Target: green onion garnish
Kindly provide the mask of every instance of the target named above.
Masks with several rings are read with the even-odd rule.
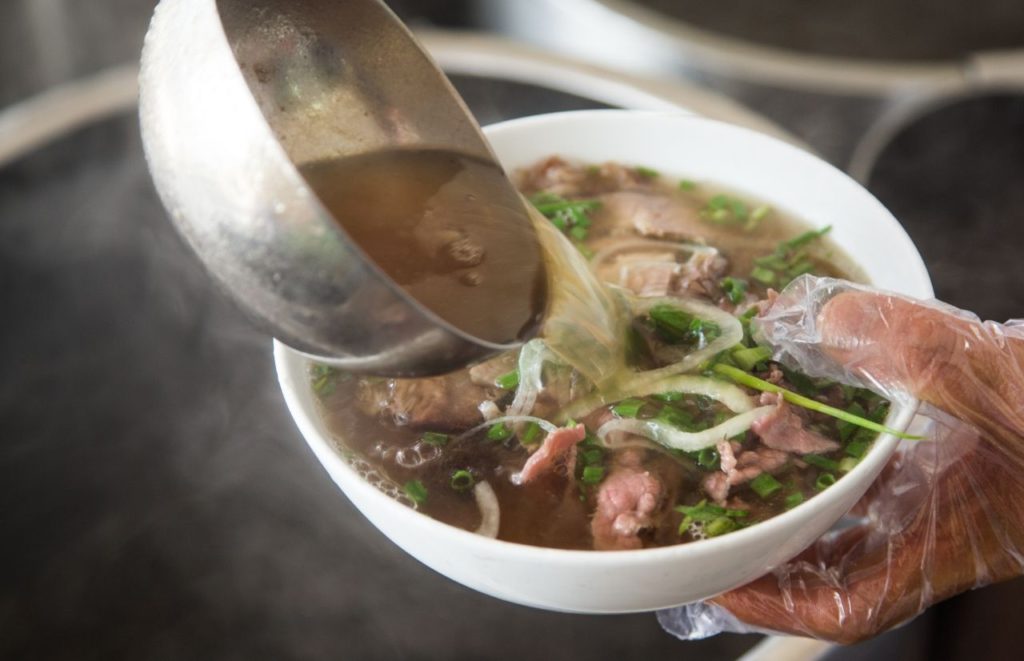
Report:
[[[604,452],[602,448],[598,447],[589,447],[591,448],[584,449],[581,454],[585,465],[589,466],[598,464],[602,462],[604,458]]]
[[[853,440],[844,447],[844,452],[852,458],[859,459],[863,457],[870,445],[870,442],[861,440]]]
[[[816,454],[806,454],[801,457],[802,460],[808,464],[814,466],[830,471],[835,471],[839,470],[839,464],[838,462]]]
[[[838,468],[839,472],[844,473],[844,474],[850,472],[859,463],[859,459],[852,457],[845,457],[839,461]]]
[[[443,446],[447,444],[449,440],[449,436],[447,434],[435,432],[424,432],[421,437],[421,441],[429,445],[439,446]]]
[[[693,191],[696,187],[696,182],[686,179],[684,179],[679,181],[678,187],[680,190],[688,192]]]
[[[716,537],[736,530],[740,525],[732,518],[725,516],[717,518],[706,524],[704,530],[707,537]]]
[[[531,445],[539,441],[541,428],[536,422],[530,421],[525,426],[520,437],[520,443],[523,445]]]
[[[872,421],[803,396],[756,377],[732,366],[719,363],[713,366],[712,370],[727,377],[737,383],[759,391],[777,393],[781,395],[787,402],[828,415],[875,432],[890,434],[902,439],[913,440],[920,440],[924,437],[904,433]]]
[[[776,277],[775,273],[773,271],[761,266],[757,266],[750,272],[750,277],[765,285],[770,285],[774,284]]]
[[[427,489],[420,480],[412,480],[404,484],[403,489],[405,493],[411,500],[417,504],[421,504],[425,502],[427,498]]]
[[[804,500],[804,495],[798,491],[787,496],[784,501],[786,510],[791,509],[801,504]]]
[[[648,167],[642,166],[637,166],[635,169],[636,173],[642,177],[650,179],[659,177],[660,173],[656,170]]]
[[[512,431],[503,421],[490,427],[487,433],[487,439],[493,441],[502,441],[507,439],[511,436]]]
[[[704,448],[697,453],[697,462],[699,466],[708,469],[717,469],[719,466],[719,455],[717,451],[711,448]]]
[[[611,410],[619,417],[636,417],[645,403],[642,399],[627,399],[613,406]]]
[[[735,519],[741,519],[749,516],[749,510],[729,509],[709,503],[704,499],[695,506],[685,506],[681,505],[674,508],[678,512],[685,515],[679,527],[679,534],[683,535],[692,523],[697,522],[708,524],[720,518]]]
[[[604,477],[605,469],[600,466],[591,465],[583,468],[581,480],[584,484],[593,485],[600,483]]]
[[[819,491],[824,490],[835,484],[836,480],[835,474],[827,473],[821,473],[818,477],[815,483],[815,486]]]
[[[751,371],[759,364],[771,358],[771,350],[765,347],[758,347],[749,348],[739,348],[731,352],[731,357],[738,367],[746,371]]]
[[[460,492],[466,491],[473,487],[475,480],[470,471],[463,469],[452,472],[450,480],[450,485],[453,490]]]
[[[587,228],[579,225],[576,225],[569,230],[569,235],[574,239],[578,241],[583,241],[587,238],[588,232]]]
[[[518,370],[515,370],[499,376],[493,381],[497,387],[507,390],[513,390],[517,388],[519,383],[519,374]]]
[[[720,285],[727,298],[734,304],[739,304],[743,299],[746,293],[749,284],[744,280],[732,277],[725,277],[720,281]]]
[[[766,499],[777,491],[782,488],[782,484],[768,473],[763,473],[753,479],[750,483],[751,488],[762,498]]]

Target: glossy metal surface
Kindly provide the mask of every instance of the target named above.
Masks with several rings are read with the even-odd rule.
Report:
[[[140,84],[140,115],[148,162],[163,202],[176,225],[213,274],[248,312],[289,346],[352,371],[396,375],[421,375],[447,371],[506,348],[469,337],[438,318],[407,296],[354,246],[319,202],[297,170],[305,163],[398,147],[443,147],[487,158],[492,156],[472,117],[447,80],[394,15],[379,0],[164,0],[157,8],[144,48]]]

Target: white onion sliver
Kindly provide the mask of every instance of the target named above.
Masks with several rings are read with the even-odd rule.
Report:
[[[607,402],[618,401],[632,397],[642,397],[658,393],[673,392],[706,396],[721,403],[735,413],[745,413],[754,407],[753,399],[741,388],[733,384],[707,377],[691,375],[671,375],[656,379],[648,378],[644,372],[618,386],[614,393],[606,393],[603,398],[596,395],[579,400],[566,408],[561,414],[566,418],[576,418],[586,414]]]
[[[523,423],[534,422],[546,432],[550,433],[558,429],[556,425],[544,419],[532,416],[522,415],[506,415],[489,420],[470,429],[459,435],[455,440],[461,440],[471,436],[480,431],[498,424],[505,423],[518,424]]]
[[[594,272],[609,258],[616,255],[634,250],[646,249],[676,252],[689,252],[693,254],[718,254],[718,250],[710,246],[688,243],[677,243],[647,239],[637,239],[628,241],[619,242],[596,253],[590,261],[590,267]]]
[[[748,430],[754,421],[772,412],[776,407],[771,405],[761,407],[739,414],[716,426],[700,432],[687,432],[679,430],[672,426],[655,420],[618,419],[607,422],[598,429],[597,434],[602,440],[611,432],[625,432],[645,437],[671,448],[689,452],[697,451],[713,446],[720,441],[735,436]]]
[[[487,481],[481,481],[474,486],[473,493],[482,517],[480,525],[474,532],[485,537],[496,538],[500,527],[500,509],[497,497],[493,489]]]
[[[550,359],[551,353],[543,341],[539,339],[530,340],[521,350],[518,360],[519,383],[513,401],[509,406],[507,410],[508,415],[527,415],[532,411],[539,393],[543,387],[542,375],[544,362]]]

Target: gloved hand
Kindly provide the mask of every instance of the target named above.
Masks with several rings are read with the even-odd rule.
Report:
[[[770,631],[809,636],[845,643],[863,640],[909,620],[930,605],[964,591],[1024,574],[1024,322],[982,323],[974,316],[937,302],[921,302],[873,292],[839,281],[806,276],[791,284],[759,317],[760,338],[774,349],[776,358],[809,374],[867,387],[891,399],[919,398],[926,403],[921,413],[931,419],[928,441],[905,441],[853,513],[863,517],[858,525],[826,535],[795,559],[756,581],[709,601],[659,612],[659,620],[668,631],[682,638],[699,638],[725,631]]]

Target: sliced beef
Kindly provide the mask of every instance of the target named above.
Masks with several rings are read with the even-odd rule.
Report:
[[[665,485],[650,471],[645,469],[641,462],[642,451],[630,449],[616,453],[610,472],[599,487],[594,515],[590,525],[595,550],[625,550],[642,548],[643,542],[640,536],[641,531],[651,528],[656,524],[657,515],[665,500]]]
[[[630,168],[614,163],[607,163],[597,166],[587,166],[571,163],[559,157],[555,156],[546,159],[529,168],[523,169],[515,173],[517,188],[527,194],[531,194],[543,191],[568,198],[592,197],[617,190],[650,189],[654,183],[653,179],[642,175],[634,168]]]
[[[698,207],[664,193],[650,192],[624,191],[600,196],[601,207],[593,213],[592,234],[595,238],[611,237],[638,233],[645,237],[699,241],[708,234],[709,226],[700,219]]]
[[[468,369],[446,375],[421,379],[365,379],[360,383],[359,396],[359,408],[369,415],[391,418],[396,424],[419,430],[450,432],[465,430],[484,421],[478,405],[487,400],[493,400],[503,394],[498,388],[481,386],[472,382]]]
[[[643,297],[679,295],[714,297],[718,292],[717,281],[727,272],[728,260],[714,252],[694,254],[684,261],[679,260],[688,253],[677,249],[678,244],[665,243],[665,249],[658,249],[658,245],[643,246],[611,256],[597,269],[598,276],[603,280],[626,288]]]
[[[839,444],[807,428],[807,423],[779,394],[767,393],[761,396],[761,403],[767,405],[775,403],[776,407],[771,413],[754,421],[751,428],[765,446],[774,449],[798,454],[821,453],[833,451],[839,448]]]
[[[527,483],[544,473],[554,470],[559,463],[565,466],[568,474],[572,474],[575,464],[575,446],[586,437],[586,429],[583,424],[578,424],[574,427],[557,429],[547,435],[539,448],[530,455],[520,472],[513,478],[516,483],[521,484]]]
[[[774,474],[785,467],[791,456],[785,452],[764,447],[743,451],[736,454],[736,445],[730,445],[728,450],[722,454],[723,448],[719,447],[720,457],[726,457],[721,462],[721,469],[706,476],[701,483],[706,494],[715,502],[721,504],[725,502],[728,496],[730,487],[749,482],[764,473]]]

